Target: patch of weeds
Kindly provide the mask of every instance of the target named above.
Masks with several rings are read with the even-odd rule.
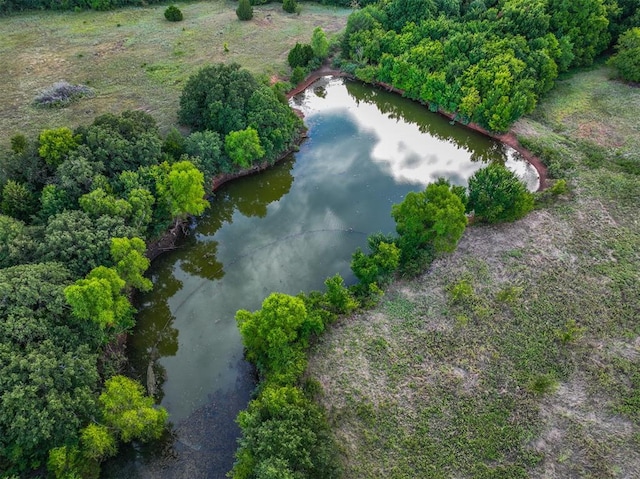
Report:
[[[515,304],[519,301],[524,290],[522,287],[516,286],[507,286],[499,290],[496,294],[496,300],[499,302],[511,305]]]
[[[527,388],[530,392],[536,395],[540,396],[551,393],[555,392],[559,386],[558,382],[553,375],[549,374],[538,374],[528,383]]]
[[[475,299],[475,295],[473,286],[469,280],[465,279],[462,279],[450,285],[448,289],[450,302],[455,305],[469,305],[473,303]]]
[[[580,338],[585,330],[585,328],[579,327],[574,319],[569,319],[562,328],[556,330],[556,336],[562,344],[566,344],[574,342]]]
[[[624,415],[640,425],[640,364],[623,358],[615,358],[612,365],[615,369],[615,376],[618,383],[615,389],[618,394],[613,407],[614,411]]]
[[[60,108],[65,107],[83,97],[90,97],[94,95],[94,91],[86,85],[79,84],[75,85],[69,83],[65,81],[61,81],[55,83],[48,88],[41,91],[34,99],[34,104],[39,107],[56,108]]]
[[[520,144],[540,159],[547,168],[548,175],[552,178],[562,178],[575,167],[571,158],[570,150],[565,143],[564,139],[556,135],[548,135],[543,137],[517,137]]]

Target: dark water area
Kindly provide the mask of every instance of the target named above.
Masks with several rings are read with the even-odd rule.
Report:
[[[349,268],[351,255],[357,247],[365,247],[367,235],[375,232],[394,233],[394,224],[390,214],[392,204],[400,202],[408,192],[421,190],[442,175],[457,184],[464,184],[472,174],[490,161],[502,161],[524,178],[531,190],[537,187],[535,170],[510,149],[458,125],[452,126],[445,119],[406,99],[354,82],[326,77],[292,100],[292,105],[303,111],[310,135],[297,153],[263,173],[233,181],[216,192],[209,209],[177,249],[156,259],[149,271],[155,290],[139,297],[137,326],[127,345],[133,376],[139,378],[169,412],[173,430],[161,443],[150,447],[126,449],[119,457],[105,465],[103,478],[223,478],[232,465],[239,430],[233,421],[238,412],[246,407],[255,384],[252,367],[243,360],[241,340],[234,319],[237,309],[257,310],[266,296],[275,291],[291,294],[322,288],[326,278],[340,272],[348,284],[354,280]]]

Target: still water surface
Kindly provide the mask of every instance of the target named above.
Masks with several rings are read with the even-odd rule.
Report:
[[[163,450],[150,459],[122,461],[111,477],[223,478],[232,465],[238,431],[232,422],[237,412],[245,407],[254,383],[250,368],[242,359],[242,344],[233,318],[238,309],[256,310],[267,295],[274,291],[291,294],[323,288],[324,279],[339,272],[348,283],[354,281],[348,265],[353,250],[366,245],[366,236],[374,232],[392,233],[395,227],[389,210],[410,191],[418,191],[442,175],[456,184],[465,184],[469,177],[489,161],[504,161],[524,179],[532,190],[537,189],[537,173],[511,149],[433,114],[420,105],[359,83],[326,77],[292,100],[292,105],[303,112],[310,133],[299,152],[264,173],[234,181],[217,191],[209,209],[178,249],[155,260],[150,272],[155,288],[140,299],[137,328],[129,343],[130,359],[140,379],[156,390],[156,396],[169,412],[176,431]]]

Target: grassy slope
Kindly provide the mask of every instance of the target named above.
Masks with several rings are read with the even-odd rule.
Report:
[[[515,126],[519,134],[564,147],[564,159],[576,167],[569,174],[572,194],[514,224],[469,228],[456,252],[434,263],[430,270],[417,280],[396,282],[376,309],[337,324],[314,349],[310,370],[324,386],[324,401],[343,452],[346,478],[534,477],[557,478],[580,477],[640,477],[640,221],[637,214],[640,203],[640,177],[620,172],[615,158],[640,163],[640,90],[607,80],[607,69],[580,73],[561,82],[532,116]],[[587,163],[585,153],[596,149],[590,141],[607,148],[607,155]]]
[[[201,66],[215,62],[237,62],[257,74],[287,74],[286,54],[296,42],[309,42],[314,27],[322,26],[329,35],[344,27],[349,10],[324,7],[305,3],[300,16],[285,13],[279,3],[255,7],[253,21],[240,22],[235,13],[237,2],[229,1],[178,3],[184,15],[184,21],[172,23],[165,20],[163,14],[166,4],[142,8],[129,8],[108,12],[37,12],[0,19],[0,85],[0,129],[3,133],[2,143],[8,144],[8,139],[16,133],[35,134],[45,128],[91,123],[98,114],[134,109],[145,109],[157,119],[162,129],[166,130],[175,123],[180,92],[186,79]],[[60,80],[86,84],[94,88],[97,94],[95,98],[83,100],[67,108],[58,110],[37,109],[30,105],[34,97],[41,90]],[[227,42],[229,53],[223,52]]]

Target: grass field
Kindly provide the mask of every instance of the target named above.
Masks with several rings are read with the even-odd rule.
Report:
[[[565,78],[532,116],[516,125],[517,134],[560,149],[571,192],[515,224],[470,227],[456,252],[435,262],[428,272],[415,280],[398,280],[385,295],[379,308],[339,322],[313,349],[310,372],[324,386],[322,398],[342,450],[346,479],[365,478],[623,478],[640,477],[640,222],[640,178],[637,174],[640,146],[640,89],[609,81],[607,69],[598,69]]]
[[[279,3],[255,7],[253,20],[240,23],[235,13],[237,2],[229,1],[178,3],[185,20],[175,23],[166,21],[163,14],[166,4],[142,8],[129,8],[108,12],[35,12],[0,19],[0,81],[4,86],[0,91],[0,128],[3,132],[0,144],[8,144],[9,138],[16,133],[35,134],[45,128],[91,123],[97,115],[109,112],[117,113],[126,109],[142,109],[155,116],[163,132],[175,124],[180,92],[187,78],[205,64],[236,61],[256,74],[287,75],[286,55],[296,42],[309,42],[314,27],[321,26],[329,36],[344,27],[349,11],[303,2],[301,15],[287,14]],[[60,80],[88,85],[96,91],[95,98],[86,98],[64,109],[40,109],[32,106],[32,101],[39,91]],[[223,50],[226,42],[229,52]]]

